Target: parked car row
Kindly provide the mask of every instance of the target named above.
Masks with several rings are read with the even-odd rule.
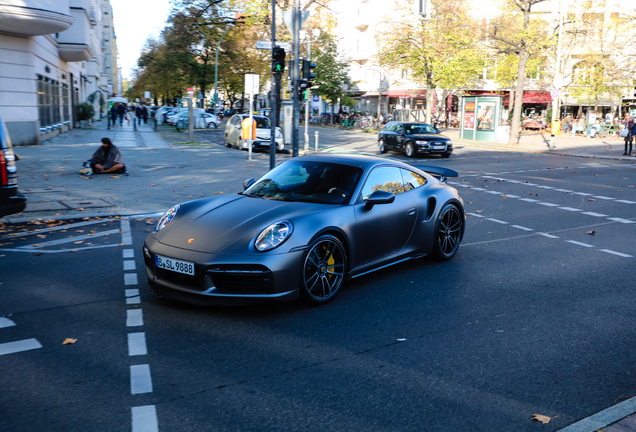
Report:
[[[13,152],[11,141],[5,124],[0,116],[0,217],[21,212],[26,206],[26,198],[18,192],[18,185],[16,161],[18,158]]]
[[[242,135],[243,121],[249,117],[249,114],[235,114],[227,121],[224,134],[225,143],[227,147],[234,147],[246,150],[251,142],[253,149],[258,149],[269,150],[271,145],[271,123],[269,118],[258,115],[253,115],[252,117],[256,124],[255,136],[253,140],[243,140]],[[282,151],[285,145],[282,130],[276,126],[275,131],[276,151]]]

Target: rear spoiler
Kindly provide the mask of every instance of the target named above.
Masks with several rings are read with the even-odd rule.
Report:
[[[425,172],[436,177],[441,181],[445,182],[447,177],[457,177],[460,175],[456,171],[449,169],[441,167],[433,166],[415,166]]]

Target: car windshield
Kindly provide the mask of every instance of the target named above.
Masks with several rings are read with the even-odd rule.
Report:
[[[346,165],[315,161],[290,161],[279,166],[267,174],[244,192],[245,196],[284,201],[295,201],[339,205],[347,203],[357,184],[362,172],[360,168]]]
[[[434,128],[427,124],[405,124],[404,126],[407,134],[436,134],[437,132]]]
[[[269,119],[264,117],[253,117],[253,119],[256,123],[256,127],[259,129],[271,129],[271,124]],[[246,118],[250,118],[248,117],[243,117]]]

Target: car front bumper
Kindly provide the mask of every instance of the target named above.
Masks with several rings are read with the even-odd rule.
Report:
[[[17,186],[11,185],[13,186],[0,187],[0,217],[1,217],[22,212],[26,207],[27,197],[17,192]]]
[[[149,284],[156,293],[184,302],[201,305],[227,304],[236,305],[271,302],[284,302],[294,300],[299,297],[303,251],[284,253],[224,254],[210,254],[163,245],[151,236],[146,239],[143,251],[144,260]],[[154,257],[158,255],[195,263],[195,275],[191,276],[156,267]]]
[[[444,144],[430,144],[429,146],[423,145],[416,145],[416,152],[419,154],[432,154],[453,153],[453,146]]]

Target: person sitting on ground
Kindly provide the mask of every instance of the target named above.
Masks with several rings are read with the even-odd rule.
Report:
[[[88,160],[92,173],[87,172],[85,175],[96,174],[121,174],[127,172],[119,149],[113,144],[109,138],[102,138],[101,143],[102,141],[101,147],[96,150],[91,159]]]

